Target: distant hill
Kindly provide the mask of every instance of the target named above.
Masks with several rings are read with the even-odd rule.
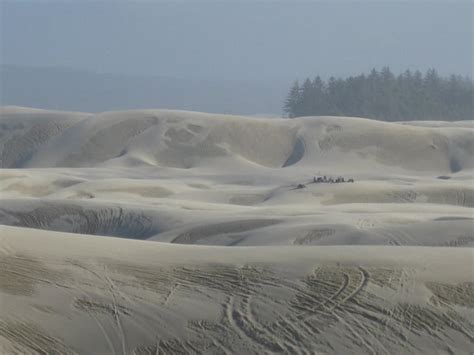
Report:
[[[282,103],[287,87],[283,82],[275,85],[255,82],[203,80],[157,76],[130,76],[114,74],[104,74],[58,67],[26,67],[7,65],[2,65],[0,73],[1,92],[0,99],[2,105],[17,105],[49,109],[91,112],[143,108],[165,108],[236,114],[257,114],[261,113],[281,115]]]
[[[352,117],[313,117],[294,119],[268,119],[172,110],[142,110],[106,112],[95,114],[64,112],[7,106],[0,109],[0,168],[84,167],[113,166],[156,166],[174,168],[203,168],[219,170],[241,169],[276,169],[294,166],[301,168],[308,167],[342,174],[346,171],[394,171],[398,173],[423,172],[433,175],[444,175],[474,168],[474,143],[472,137],[473,127],[447,122],[440,127],[391,123]]]

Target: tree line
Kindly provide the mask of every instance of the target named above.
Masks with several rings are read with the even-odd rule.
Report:
[[[388,66],[379,71],[373,69],[368,75],[364,74],[349,77],[344,79],[331,77],[326,81],[318,76],[312,80],[308,78],[301,84],[296,80],[290,90],[284,105],[284,111],[291,118],[305,116],[327,115],[364,117],[390,121],[429,120],[458,120],[473,119],[473,83],[472,78],[455,75],[444,77],[440,76],[435,69],[429,69],[424,74],[419,71],[412,72],[408,70],[398,75],[393,74]]]

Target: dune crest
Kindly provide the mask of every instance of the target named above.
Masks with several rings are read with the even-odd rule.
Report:
[[[214,167],[218,169],[223,159],[230,163],[247,167],[279,168],[294,165],[310,165],[327,168],[343,164],[349,165],[348,170],[366,170],[385,167],[401,170],[437,172],[441,174],[461,171],[474,168],[474,144],[472,140],[473,128],[456,124],[431,127],[382,122],[357,118],[323,117],[293,119],[262,119],[181,111],[153,110],[110,112],[93,115],[4,107],[1,112],[2,168],[88,167],[113,166],[136,164],[181,168]]]

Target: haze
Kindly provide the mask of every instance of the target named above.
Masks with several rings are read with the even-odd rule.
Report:
[[[47,108],[92,111],[122,108],[161,107],[241,114],[264,113],[281,114],[283,100],[293,80],[320,75],[324,77],[356,74],[389,65],[395,73],[409,68],[424,70],[433,66],[442,74],[470,75],[472,71],[472,4],[468,2],[382,2],[223,2],[119,2],[4,2],[2,6],[2,65],[3,89],[2,103]],[[104,77],[103,73],[112,73],[119,77]],[[94,101],[97,96],[103,97],[100,102]],[[129,88],[128,92],[120,92],[124,87]]]
[[[400,2],[396,3],[356,2],[316,2],[310,3],[276,2],[181,2],[175,3],[113,2],[77,2],[57,3],[5,2],[3,6],[3,63],[31,66],[57,66],[96,71],[138,75],[161,75],[185,78],[246,80],[250,81],[273,80],[286,81],[305,76],[354,74],[385,65],[391,66],[393,70],[437,68],[442,73],[470,74],[472,70],[472,2]]]

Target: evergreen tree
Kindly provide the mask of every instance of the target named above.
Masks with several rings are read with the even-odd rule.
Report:
[[[311,81],[308,77],[304,82],[302,86],[301,91],[302,116],[309,116],[313,115],[315,111],[314,102],[314,93],[313,86]]]
[[[325,111],[325,86],[324,82],[319,75],[313,80],[312,84],[313,96],[312,101],[313,99],[313,112],[311,112],[315,115],[318,115],[323,114],[321,113]]]
[[[300,116],[300,109],[301,101],[300,90],[300,86],[298,80],[296,80],[293,85],[289,93],[285,102],[284,110],[288,115],[291,119],[295,117]]]
[[[474,87],[472,79],[454,75],[445,78],[440,76],[435,69],[429,69],[424,76],[420,71],[411,72],[409,69],[395,77],[388,66],[378,71],[374,69],[367,75],[352,76],[345,79],[330,77],[327,83],[318,76],[311,81],[308,77],[300,87],[297,80],[292,87],[285,102],[284,111],[291,117],[319,115],[337,115],[366,117],[390,121],[409,120],[458,120],[474,118],[473,109],[474,100],[473,93]]]

